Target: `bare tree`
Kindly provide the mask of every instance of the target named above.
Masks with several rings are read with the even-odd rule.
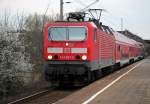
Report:
[[[25,15],[23,10],[21,13],[17,12],[17,17],[16,15],[17,20],[17,24],[18,24],[17,28],[18,32],[22,32],[24,30],[25,22]]]
[[[0,17],[0,96],[7,94],[16,90],[13,89],[18,89],[18,86],[21,86],[23,81],[22,79],[26,77],[25,76],[24,74],[21,78],[21,73],[29,72],[34,73],[36,73],[32,75],[32,77],[37,76],[37,72],[42,72],[43,62],[42,52],[43,50],[43,25],[47,22],[54,21],[57,17],[58,19],[57,15],[49,16],[45,16],[36,14],[32,15],[25,16],[25,12],[18,12],[14,15],[9,14],[12,12],[8,11],[4,11],[6,12],[1,16]],[[6,83],[8,82],[11,83],[11,84]],[[24,31],[23,33],[21,32]],[[6,89],[9,88],[11,89]]]
[[[23,84],[22,76],[21,78],[19,72],[23,72],[26,70],[31,70],[33,66],[30,62],[30,56],[29,54],[24,52],[25,51],[25,47],[23,37],[26,36],[22,33],[18,32],[12,32],[11,30],[15,29],[13,28],[11,23],[13,22],[10,22],[12,18],[11,17],[12,15],[8,14],[11,12],[6,12],[6,10],[4,14],[1,18],[0,23],[1,23],[0,28],[0,98],[4,98],[1,96],[6,96],[7,94],[11,94],[16,92]],[[23,29],[24,23],[24,18],[22,14],[21,18],[18,14],[18,27],[20,30]],[[23,38],[20,38],[21,37]]]

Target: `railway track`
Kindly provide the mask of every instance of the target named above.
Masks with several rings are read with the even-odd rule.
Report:
[[[31,95],[25,97],[14,101],[7,103],[10,104],[18,104],[27,102],[31,100],[36,99],[36,98],[46,94],[51,91],[49,90],[43,90],[45,91],[41,91]]]
[[[22,98],[8,103],[9,104],[50,104],[55,102],[67,96],[77,90],[79,89],[77,88],[71,88],[64,90],[66,89],[58,88],[54,88],[49,90],[44,90],[33,94]]]

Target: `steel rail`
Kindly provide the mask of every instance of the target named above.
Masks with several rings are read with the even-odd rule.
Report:
[[[50,91],[51,90],[43,90],[45,91],[38,92],[36,93],[22,98],[8,103],[9,104],[18,104],[23,103],[30,100],[34,99],[40,96],[44,95]]]

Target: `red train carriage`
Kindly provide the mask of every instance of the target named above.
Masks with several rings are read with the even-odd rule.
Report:
[[[138,60],[139,59],[143,59],[144,58],[144,54],[145,50],[144,49],[144,45],[142,43],[138,42],[136,42],[137,48],[138,46],[137,55]]]
[[[130,62],[134,62],[134,55],[135,55],[134,51],[136,48],[135,41],[134,41],[131,39],[130,39],[122,34],[117,32],[114,32],[114,34],[116,41],[116,48],[115,53],[116,51],[115,55],[116,53],[116,63],[122,66],[122,65],[127,64]]]
[[[116,41],[116,63],[120,62],[118,63],[121,65],[130,63],[134,63],[132,62],[136,61],[140,59],[143,59],[144,57],[144,45],[141,43],[129,38],[122,34],[117,32],[114,33],[114,34]]]
[[[129,38],[122,34],[117,32],[113,32],[114,36],[115,36],[116,44],[115,57],[116,55],[116,64],[121,65],[121,66],[125,64],[133,63],[135,61],[139,59],[142,59],[143,57],[143,48],[144,48],[142,43],[137,42],[134,40]]]

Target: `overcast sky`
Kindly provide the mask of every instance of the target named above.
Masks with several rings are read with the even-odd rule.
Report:
[[[121,25],[121,18],[123,18],[124,29],[127,29],[143,38],[144,39],[150,39],[150,11],[149,13],[150,7],[150,0],[99,0],[99,2],[91,7],[89,8],[101,8],[106,9],[106,12],[103,12],[102,16],[102,20],[103,24],[108,25],[115,29],[116,30],[120,30]],[[59,13],[59,1],[61,0],[0,0],[0,15],[2,15],[5,10],[10,10],[12,14],[18,11],[20,12],[24,11],[26,14],[30,13],[34,13],[36,12],[43,15],[49,3],[49,8],[47,13],[48,15],[54,13]],[[63,0],[66,1],[71,1],[71,3],[69,4],[64,4],[64,12],[66,13],[72,11],[79,10],[85,7],[85,5],[91,4],[90,3],[95,0]]]

